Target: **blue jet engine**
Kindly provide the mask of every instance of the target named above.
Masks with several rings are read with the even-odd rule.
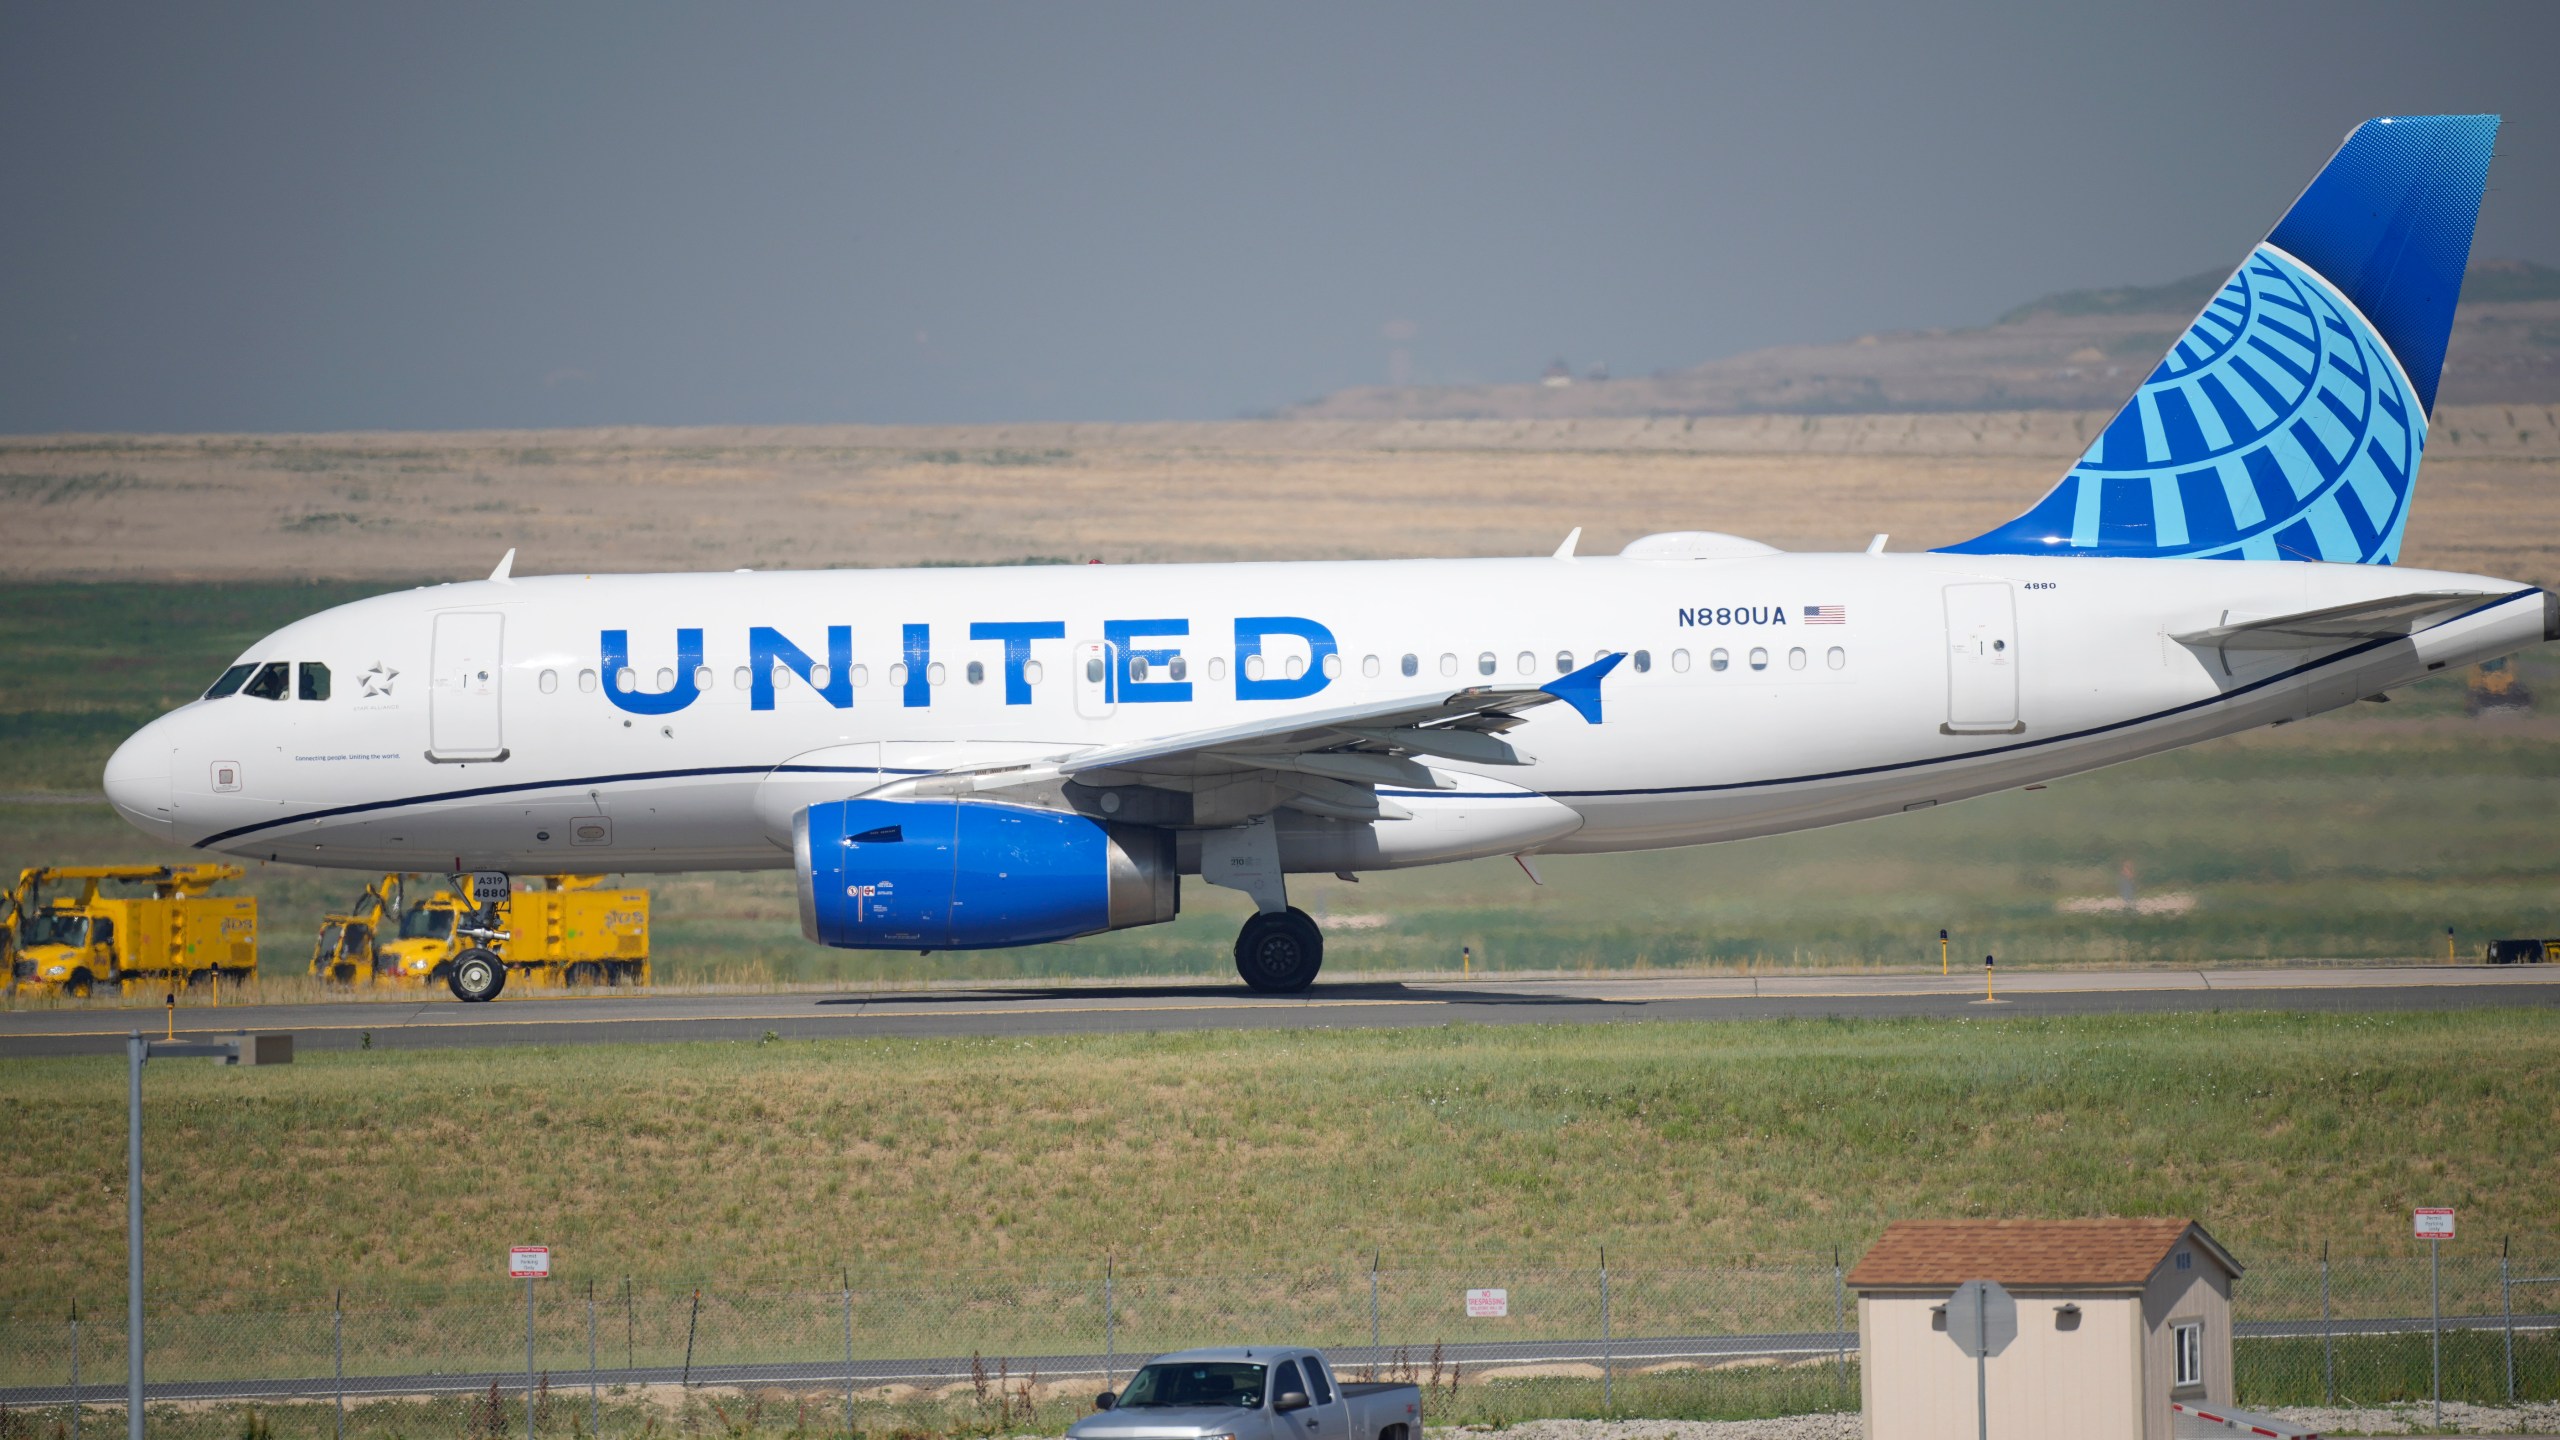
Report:
[[[930,950],[1021,946],[1170,920],[1178,913],[1179,885],[1172,831],[1106,823],[1079,814],[975,799],[849,799],[811,806],[794,821],[801,927],[811,941],[838,948]]]

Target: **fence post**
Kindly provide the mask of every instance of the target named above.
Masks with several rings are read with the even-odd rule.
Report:
[[[2509,1254],[2510,1238],[2502,1238],[2500,1264],[2502,1317],[2504,1333],[2504,1380],[2506,1403],[2512,1406],[2515,1402],[2514,1354],[2514,1321],[2511,1297],[2511,1278]]]
[[[1835,1295],[1834,1318],[1835,1352],[1835,1381],[1844,1405],[1847,1397],[1845,1373],[1845,1352],[1847,1335],[1845,1317],[1845,1284],[1840,1252],[1835,1246],[1833,1267]]]
[[[848,1270],[842,1272],[844,1349],[846,1371],[845,1386],[845,1414],[848,1438],[855,1434],[855,1390],[853,1344],[853,1317]]]
[[[2334,1372],[2334,1332],[2332,1322],[2331,1289],[2331,1276],[2328,1244],[2324,1239],[2320,1261],[2324,1391],[2324,1405],[2336,1404],[2336,1392]]]
[[[333,1376],[335,1395],[334,1433],[338,1440],[344,1440],[345,1399],[343,1361],[343,1287],[333,1292]]]
[[[1106,1256],[1106,1277],[1103,1297],[1106,1343],[1106,1389],[1115,1388],[1116,1370],[1116,1320],[1115,1307],[1116,1253]]]
[[[692,1293],[686,1349],[679,1389],[690,1389],[690,1370],[694,1353],[694,1347],[699,1308],[699,1288],[695,1287]]]
[[[79,1440],[82,1397],[80,1383],[80,1325],[77,1302],[73,1301],[69,1323],[70,1339],[70,1364],[71,1408],[69,1428],[70,1440]]]
[[[527,1360],[525,1399],[527,1426],[527,1440],[535,1440],[535,1281],[529,1277],[526,1282],[526,1329],[525,1333]]]
[[[1614,1372],[1610,1304],[1610,1279],[1604,1246],[1599,1249],[1599,1281],[1600,1315],[1604,1378],[1604,1410],[1614,1414]]]
[[[1370,1362],[1373,1369],[1383,1362],[1380,1350],[1379,1279],[1380,1252],[1373,1249],[1372,1266],[1369,1275],[1369,1306],[1371,1325],[1371,1347]]]
[[[586,1313],[589,1347],[590,1409],[590,1434],[600,1434],[600,1405],[598,1371],[596,1311],[593,1290],[593,1281],[591,1276],[587,1282]]]
[[[626,1379],[632,1378],[630,1373],[636,1369],[635,1349],[636,1317],[630,1278],[626,1275],[623,1279],[623,1291],[626,1313]]]

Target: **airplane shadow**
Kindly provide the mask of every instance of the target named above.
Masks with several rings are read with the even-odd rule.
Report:
[[[859,1005],[892,1001],[905,1005],[984,1004],[989,998],[1008,1000],[1186,1000],[1208,1002],[1238,1002],[1268,998],[1295,998],[1313,1001],[1425,1001],[1434,1003],[1503,1006],[1590,1006],[1635,1003],[1579,996],[1523,994],[1434,986],[1426,991],[1398,982],[1319,983],[1298,997],[1262,997],[1235,983],[1115,986],[984,986],[962,991],[899,992],[831,997],[816,1002],[821,1005]]]

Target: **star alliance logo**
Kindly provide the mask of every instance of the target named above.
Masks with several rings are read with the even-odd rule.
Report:
[[[380,698],[392,696],[393,682],[400,672],[377,660],[371,668],[358,676],[364,698]]]

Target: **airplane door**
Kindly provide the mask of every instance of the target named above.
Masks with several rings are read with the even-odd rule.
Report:
[[[1948,644],[1949,710],[1943,733],[2019,733],[2025,729],[2018,712],[2018,657],[2013,590],[2007,582],[1952,584],[1944,591]]]
[[[500,696],[503,615],[492,612],[450,612],[435,616],[430,693],[430,735],[428,759],[440,763],[506,759],[501,733]]]
[[[1089,719],[1109,718],[1115,710],[1115,691],[1112,671],[1116,661],[1116,648],[1107,642],[1087,641],[1076,645],[1073,660],[1073,683],[1078,716]]]

